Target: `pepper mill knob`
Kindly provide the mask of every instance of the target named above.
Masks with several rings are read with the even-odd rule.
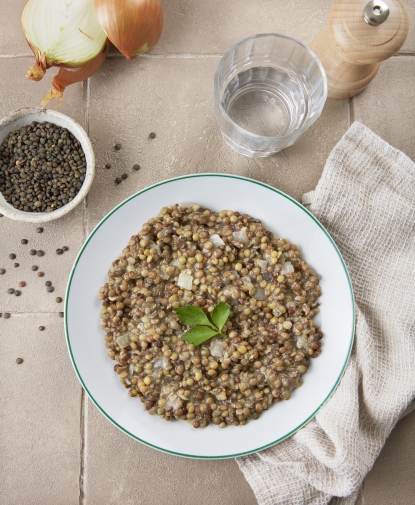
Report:
[[[389,58],[401,48],[407,36],[409,24],[407,12],[404,6],[400,0],[371,0],[368,4],[367,0],[335,0],[330,10],[327,25],[315,38],[310,46],[320,60],[327,74],[328,88],[328,97],[336,99],[349,98],[356,95],[365,89],[377,73],[380,67],[380,62]]]

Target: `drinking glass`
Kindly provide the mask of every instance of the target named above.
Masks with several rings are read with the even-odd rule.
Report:
[[[265,157],[277,152],[293,144],[320,116],[327,97],[327,81],[325,72],[316,55],[302,43],[294,39],[276,34],[262,34],[249,37],[233,46],[222,58],[216,72],[214,81],[215,113],[221,131],[227,143],[237,152],[250,157]]]

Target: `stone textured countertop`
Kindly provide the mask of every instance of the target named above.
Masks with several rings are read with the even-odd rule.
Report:
[[[351,100],[328,100],[320,118],[295,145],[267,159],[249,159],[234,153],[223,141],[214,116],[213,77],[220,58],[237,41],[257,33],[275,32],[294,37],[308,45],[326,22],[331,0],[208,0],[165,0],[165,29],[157,47],[131,63],[113,51],[98,73],[86,82],[69,87],[59,110],[77,120],[90,135],[97,161],[97,173],[87,200],[64,218],[42,226],[45,232],[36,234],[36,226],[0,218],[0,267],[8,271],[0,277],[0,313],[11,312],[10,319],[0,318],[0,504],[5,505],[123,505],[210,504],[217,500],[228,505],[255,505],[257,501],[234,460],[206,461],[183,459],[158,452],[129,438],[103,417],[87,398],[75,376],[66,347],[62,317],[63,304],[55,303],[56,296],[64,297],[67,279],[76,254],[95,225],[114,206],[138,190],[165,178],[198,172],[234,173],[266,182],[300,200],[303,193],[315,187],[330,151],[355,119],[360,121],[415,160],[415,2],[405,0],[410,18],[410,33],[400,52],[382,64],[378,74],[367,90]],[[0,21],[0,117],[22,107],[37,106],[49,88],[55,69],[51,69],[40,83],[29,82],[24,76],[34,60],[21,31],[20,16],[26,0],[3,0]],[[415,451],[415,411],[398,424],[365,481],[359,499],[359,505],[410,505],[415,503]],[[8,294],[6,289],[17,286],[20,280],[27,282],[19,298]],[[116,186],[113,180],[126,171],[129,179]],[[54,294],[47,293],[43,283],[50,279],[55,287]],[[29,256],[30,248],[45,250],[44,257]],[[30,268],[35,263],[46,276],[40,279]],[[65,245],[70,249],[62,255],[56,255],[55,250]],[[120,151],[112,149],[115,142],[123,143]],[[131,169],[135,163],[142,165],[137,173]],[[156,139],[148,139],[149,132],[156,132]],[[16,260],[9,259],[10,252],[18,255]],[[15,364],[18,357],[25,359],[21,365]],[[21,245],[22,238],[30,240],[28,245]],[[15,260],[21,266],[12,268]]]

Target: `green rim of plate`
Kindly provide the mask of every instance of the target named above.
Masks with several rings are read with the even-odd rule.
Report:
[[[208,173],[202,173],[176,177],[162,181],[153,185],[149,186],[129,197],[119,204],[102,219],[96,226],[83,245],[77,256],[71,271],[66,290],[65,301],[65,332],[66,340],[72,364],[80,382],[92,401],[101,412],[107,418],[122,431],[134,439],[146,445],[162,452],[188,458],[213,460],[234,458],[258,452],[270,447],[286,439],[295,433],[309,422],[319,411],[324,406],[335,390],[343,375],[350,356],[354,339],[355,317],[355,311],[354,296],[350,277],[347,268],[340,252],[337,246],[325,228],[305,207],[285,193],[264,183],[248,178],[240,176],[226,174]],[[105,412],[94,398],[86,386],[76,365],[71,346],[68,327],[68,301],[73,277],[78,263],[85,249],[92,238],[105,221],[120,208],[127,203],[141,194],[146,192],[156,187],[180,180],[200,177],[219,177],[242,180],[253,183],[268,189],[287,199],[304,211],[320,228],[325,234],[331,243],[337,253],[345,273],[348,282],[352,307],[352,323],[350,343],[347,355],[340,374],[333,387],[325,399],[315,411],[304,421],[294,429],[282,437],[265,445],[249,451],[234,454],[215,456],[206,456],[186,454],[181,453],[162,448],[141,439],[124,428],[120,425]]]

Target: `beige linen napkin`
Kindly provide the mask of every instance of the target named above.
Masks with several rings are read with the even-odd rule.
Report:
[[[401,152],[393,148],[360,123],[355,122],[332,151],[315,191],[304,195],[303,202],[327,229],[340,249],[348,268],[354,288],[357,315],[355,341],[351,357],[342,380],[331,398],[312,421],[290,438],[272,448],[237,460],[260,505],[351,505],[355,503],[361,484],[399,418],[410,411],[415,397],[415,164]]]

